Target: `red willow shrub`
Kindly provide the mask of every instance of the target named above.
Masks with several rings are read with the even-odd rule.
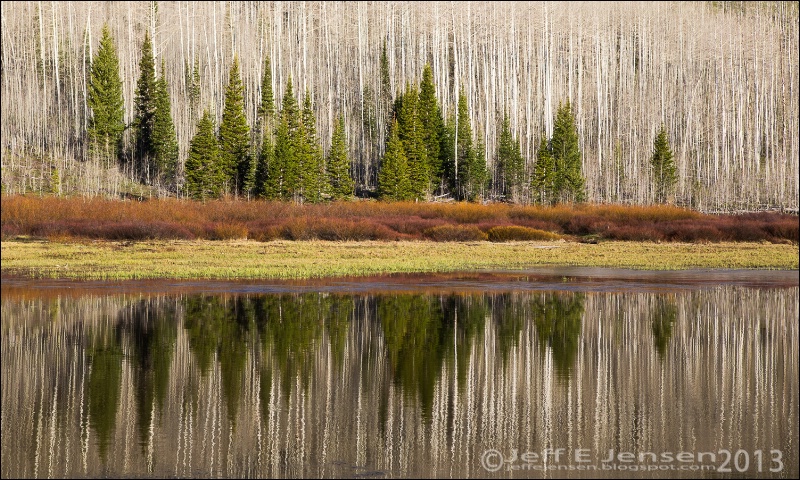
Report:
[[[443,241],[488,239],[488,231],[499,228],[518,227],[570,236],[592,236],[612,240],[704,242],[744,241],[799,242],[800,224],[796,215],[765,213],[738,215],[710,215],[671,206],[587,205],[521,206],[504,204],[430,203],[360,201],[305,205],[282,202],[215,200],[202,203],[188,200],[160,199],[141,201],[23,196],[3,196],[0,223],[3,239],[24,235],[48,238],[85,238],[119,240],[169,239],[224,239],[247,238],[263,241],[279,239],[371,240],[430,239]],[[522,229],[502,230],[495,230],[495,238],[525,236]]]

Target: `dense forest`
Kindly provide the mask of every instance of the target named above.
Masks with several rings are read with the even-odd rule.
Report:
[[[605,4],[417,2],[344,3],[260,2],[2,2],[2,192],[71,195],[213,197],[223,195],[290,199],[311,202],[354,195],[409,200],[456,199],[534,203],[581,201],[643,204],[670,202],[706,211],[771,208],[797,209],[800,144],[798,9],[796,2],[610,3]]]

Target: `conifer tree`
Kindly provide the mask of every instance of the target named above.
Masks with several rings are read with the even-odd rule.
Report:
[[[165,73],[164,63],[162,58],[160,78],[156,81],[155,102],[155,114],[153,122],[152,137],[154,160],[157,176],[170,185],[174,183],[177,172],[178,157],[179,153],[176,132],[171,112],[171,103]]]
[[[674,188],[677,183],[677,170],[673,159],[673,155],[664,125],[662,124],[654,140],[653,153],[651,157],[651,163],[654,186],[654,197],[656,203],[667,203],[674,194]]]
[[[485,191],[488,179],[486,164],[485,145],[482,139],[479,139],[476,146],[472,149],[467,159],[465,171],[463,177],[465,180],[463,184],[464,188],[464,200],[477,201],[485,196]]]
[[[203,200],[218,197],[222,192],[225,173],[221,171],[219,163],[219,146],[214,130],[214,121],[209,111],[205,110],[201,119],[198,124],[196,133],[190,143],[189,153],[185,166],[186,185],[187,195],[192,198]]]
[[[425,200],[430,188],[430,168],[428,162],[427,151],[424,139],[424,132],[418,110],[419,94],[416,88],[407,84],[405,94],[398,96],[397,109],[398,135],[403,145],[406,156],[409,179],[411,183],[412,197],[417,200]]]
[[[226,89],[224,109],[219,130],[220,152],[220,162],[228,184],[229,193],[246,195],[252,187],[254,170],[249,153],[249,129],[244,112],[244,88],[240,76],[238,56],[235,56],[229,75],[229,81]]]
[[[272,80],[271,61],[269,56],[266,56],[264,62],[261,86],[261,100],[258,109],[258,115],[261,120],[271,119],[274,115],[275,111],[274,96],[272,85]]]
[[[559,105],[554,125],[553,135],[550,143],[554,164],[554,185],[556,201],[561,202],[582,202],[585,198],[585,180],[582,174],[581,159],[578,136],[570,104],[568,100],[565,105]]]
[[[519,202],[523,200],[523,189],[525,184],[524,159],[522,156],[519,140],[514,138],[511,131],[508,115],[504,114],[498,145],[497,162],[499,170],[500,187],[499,192],[503,194],[507,200],[514,202]]]
[[[350,160],[348,156],[344,118],[340,115],[336,121],[332,135],[331,146],[327,162],[327,169],[328,179],[330,184],[332,197],[336,200],[346,199],[352,197],[354,192],[354,183],[350,173]]]
[[[555,202],[554,193],[554,162],[546,136],[543,133],[537,154],[537,158],[532,177],[531,184],[532,193],[534,202],[544,204],[551,204]]]
[[[394,201],[409,200],[412,196],[411,184],[409,178],[406,158],[404,150],[398,134],[398,126],[397,121],[394,121],[390,130],[389,140],[388,140],[385,153],[378,176],[378,184],[380,199]]]
[[[91,152],[102,160],[106,166],[110,165],[111,161],[119,157],[122,145],[122,134],[125,128],[124,119],[124,104],[117,52],[107,24],[103,28],[99,47],[91,65],[91,73],[88,88],[87,103],[92,112],[87,129]]]
[[[423,130],[423,139],[426,149],[428,162],[430,169],[431,179],[434,184],[438,184],[443,174],[442,161],[440,154],[440,148],[443,132],[443,119],[441,110],[437,100],[431,65],[426,63],[420,84],[418,111]]]
[[[303,106],[302,117],[302,126],[303,136],[300,173],[302,178],[301,182],[302,200],[314,203],[322,200],[328,193],[327,178],[325,171],[324,159],[317,135],[316,128],[316,118],[313,111],[310,92],[306,90]]]
[[[193,65],[189,64],[188,59],[185,65],[185,70],[187,94],[189,101],[189,107],[193,118],[196,113],[200,103],[201,85],[199,67],[199,56],[195,58]]]
[[[255,196],[273,199],[280,198],[280,187],[275,188],[270,182],[270,168],[275,166],[275,149],[271,131],[265,130],[262,139],[256,167],[254,191]]]
[[[275,135],[275,142],[272,155],[262,147],[262,160],[266,169],[266,179],[264,183],[264,198],[277,200],[289,198],[289,190],[286,185],[287,181],[286,177],[287,173],[287,160],[293,158],[294,154],[294,149],[290,141],[288,121],[285,115],[282,113],[277,125]]]
[[[282,185],[281,194],[284,199],[292,198],[299,200],[302,179],[301,175],[303,146],[305,141],[305,133],[303,129],[301,115],[297,99],[294,95],[291,76],[287,80],[287,87],[282,102],[281,121],[285,123],[285,132],[280,132],[281,124],[276,135],[276,160],[282,172]]]
[[[450,184],[457,200],[474,200],[483,189],[486,178],[485,158],[477,154],[473,145],[472,132],[466,96],[462,86],[459,96],[457,112],[457,119],[453,142],[456,150],[452,154],[452,159],[445,163],[451,173]]]
[[[135,141],[133,158],[135,171],[142,177],[149,180],[155,169],[153,163],[155,155],[155,149],[153,135],[154,124],[156,115],[156,79],[152,46],[148,31],[146,29],[142,49],[140,64],[140,75],[138,80],[134,105],[135,112],[133,121]]]

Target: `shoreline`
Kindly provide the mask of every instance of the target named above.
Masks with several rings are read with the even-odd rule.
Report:
[[[109,281],[167,279],[176,280],[297,280],[323,278],[352,278],[403,273],[466,273],[484,270],[520,270],[539,267],[597,267],[642,270],[731,269],[798,270],[799,257],[797,244],[742,243],[663,243],[611,241],[594,244],[560,241],[550,242],[540,241],[497,243],[490,242],[362,241],[339,242],[315,240],[308,241],[194,240],[53,242],[45,240],[17,239],[2,241],[2,275],[32,279],[101,280]]]

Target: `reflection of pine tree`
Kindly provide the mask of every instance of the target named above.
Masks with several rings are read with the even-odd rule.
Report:
[[[654,339],[654,343],[660,358],[663,359],[672,335],[673,326],[677,317],[677,307],[674,302],[664,296],[658,296],[655,300],[651,313],[652,319],[651,327]]]
[[[174,306],[164,305],[144,300],[124,311],[120,322],[131,337],[133,348],[133,359],[137,366],[134,372],[134,378],[139,429],[140,444],[144,452],[148,444],[154,406],[160,414],[163,410],[169,384],[169,377],[177,334],[176,314]]]
[[[89,422],[96,432],[99,451],[101,459],[105,462],[109,443],[115,428],[116,416],[121,394],[122,366],[123,354],[116,331],[110,331],[104,328],[96,338],[89,350],[90,371],[87,391],[89,410],[88,409]]]
[[[541,347],[549,347],[553,358],[553,363],[558,374],[563,378],[568,378],[578,352],[584,306],[584,294],[544,294],[532,300],[532,316],[537,329],[537,333]]]

